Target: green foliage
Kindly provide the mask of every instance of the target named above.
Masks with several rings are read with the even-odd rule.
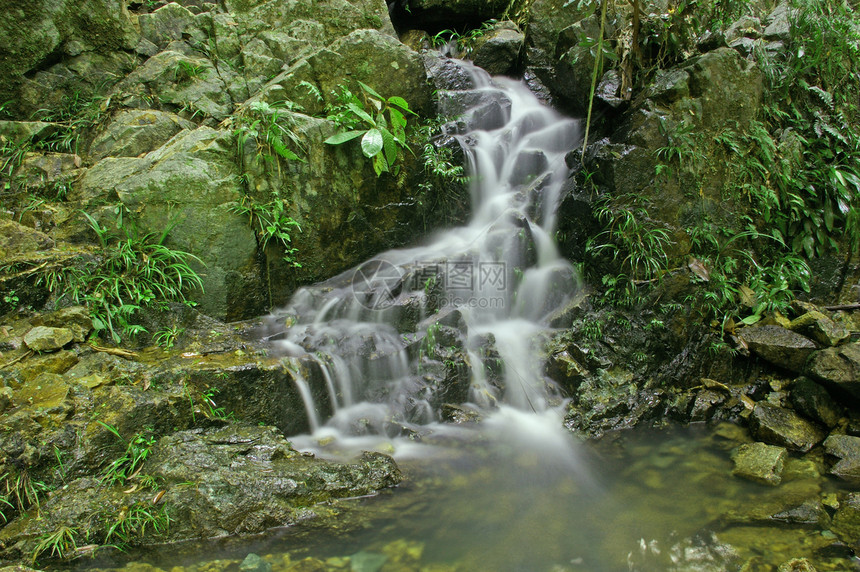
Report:
[[[466,189],[470,179],[466,174],[463,166],[455,162],[453,148],[438,145],[434,142],[443,135],[441,131],[442,120],[434,120],[421,125],[419,131],[424,143],[422,153],[425,177],[419,185],[422,195],[421,202],[430,212],[442,214],[445,223],[462,222],[457,216],[465,212],[468,206],[468,197]]]
[[[57,128],[54,134],[44,140],[34,144],[35,149],[58,152],[78,154],[81,139],[102,121],[111,105],[111,98],[99,96],[84,97],[80,93],[76,92],[69,96],[65,97],[62,106],[58,109],[40,109],[35,114],[35,118],[42,121],[55,123]]]
[[[75,556],[78,550],[78,544],[80,540],[80,530],[76,527],[62,526],[55,531],[41,535],[32,555],[32,562],[35,564],[38,558],[44,553],[50,550],[49,556],[64,559],[70,559]]]
[[[33,480],[27,470],[22,470],[16,474],[5,473],[0,476],[0,488],[0,517],[6,523],[15,511],[21,513],[35,506],[37,514],[41,507],[41,497],[52,489],[45,482]]]
[[[410,109],[406,100],[398,96],[384,98],[366,84],[358,82],[362,91],[357,95],[342,85],[337,103],[329,108],[327,118],[338,125],[340,132],[326,139],[325,144],[338,145],[360,138],[362,153],[372,160],[374,170],[378,176],[385,172],[393,171],[397,173],[399,166],[394,165],[398,157],[398,146],[409,151],[406,139],[407,115],[417,115]]]
[[[118,484],[122,485],[131,478],[137,476],[156,441],[154,437],[147,434],[137,433],[127,442],[120,434],[116,428],[100,421],[96,421],[115,435],[125,447],[125,451],[117,458],[110,462],[103,472],[101,482],[108,485]]]
[[[295,228],[301,231],[300,224],[288,214],[288,202],[281,197],[279,191],[274,191],[272,200],[266,203],[261,203],[246,195],[230,207],[232,211],[249,217],[250,223],[257,235],[261,247],[264,251],[272,239],[284,249],[283,259],[290,267],[301,267],[301,263],[297,259],[297,249],[292,246],[291,234]]]
[[[291,147],[304,151],[300,139],[293,130],[294,124],[292,112],[298,108],[293,102],[289,101],[278,102],[270,104],[263,101],[256,101],[251,103],[240,112],[233,117],[234,131],[240,157],[244,155],[246,143],[253,140],[257,147],[257,159],[267,162],[277,162],[278,158],[287,161],[303,161]]]
[[[210,388],[201,393],[203,403],[208,407],[207,416],[211,418],[223,420],[233,419],[233,413],[226,411],[225,407],[217,405],[214,399],[215,396],[220,392],[218,388]]]
[[[113,539],[115,545],[123,546],[128,544],[135,539],[145,537],[149,528],[150,534],[163,535],[168,532],[170,520],[166,506],[162,505],[157,508],[147,503],[138,502],[122,510],[107,529],[104,542],[108,543]]]
[[[201,263],[198,257],[186,252],[172,249],[163,244],[171,226],[158,236],[153,233],[140,236],[135,227],[129,220],[124,206],[116,207],[116,227],[124,236],[116,235],[87,213],[83,213],[97,237],[101,248],[94,256],[76,256],[67,264],[50,270],[40,277],[50,291],[75,303],[87,305],[96,332],[120,344],[123,336],[133,336],[146,330],[134,321],[137,313],[143,307],[167,308],[167,302],[178,301],[191,304],[185,294],[190,290],[203,288],[201,279],[191,265],[192,260]]]
[[[451,29],[446,29],[442,30],[431,37],[431,42],[432,46],[437,48],[446,45],[455,44],[460,56],[464,57],[468,57],[474,48],[476,42],[488,32],[494,28],[498,23],[496,19],[491,19],[482,23],[480,27],[467,30],[462,33]],[[514,2],[510,2],[512,7]]]
[[[153,340],[156,345],[166,350],[173,348],[177,339],[184,331],[184,329],[175,326],[160,330],[153,336]]]
[[[605,230],[588,240],[585,251],[592,257],[611,255],[611,259],[619,266],[621,273],[631,281],[648,281],[654,279],[667,267],[668,257],[666,250],[672,243],[667,231],[659,226],[649,218],[645,209],[640,207],[627,208],[616,201],[605,201],[595,209],[596,218],[604,225]]]

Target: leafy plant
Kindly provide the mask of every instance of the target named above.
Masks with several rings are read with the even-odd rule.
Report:
[[[63,559],[70,559],[75,555],[78,549],[78,543],[79,529],[76,527],[61,526],[56,531],[42,535],[33,551],[32,560],[34,564],[41,555],[50,549],[50,556]]]
[[[153,340],[157,346],[161,347],[166,350],[172,349],[177,339],[184,331],[184,329],[175,326],[160,330],[153,336]]]
[[[269,162],[277,162],[277,158],[289,161],[304,161],[290,147],[296,148],[303,151],[300,139],[293,130],[294,124],[291,113],[298,106],[289,100],[270,104],[264,101],[256,101],[251,103],[233,118],[235,127],[234,131],[240,156],[244,155],[246,143],[253,140],[256,144],[258,152],[256,157]]]
[[[220,391],[216,388],[209,388],[202,393],[202,400],[206,405],[208,409],[208,417],[216,419],[225,420],[233,418],[233,412],[228,413],[223,406],[218,406],[214,400],[214,398]]]
[[[192,304],[185,294],[192,289],[203,289],[202,281],[191,265],[192,260],[202,264],[199,258],[187,252],[171,249],[163,244],[172,226],[157,236],[152,232],[141,237],[133,224],[129,221],[124,207],[120,204],[115,211],[117,215],[116,227],[123,233],[124,237],[113,234],[88,213],[83,213],[98,238],[101,250],[93,256],[77,256],[65,265],[47,272],[40,278],[50,291],[79,304],[84,304],[89,308],[95,331],[120,344],[122,336],[133,336],[146,330],[135,322],[136,313],[143,307],[165,308],[168,302],[175,301]]]
[[[233,212],[248,216],[260,242],[260,247],[264,250],[273,239],[283,248],[283,259],[288,266],[301,267],[301,263],[297,259],[297,249],[292,246],[291,232],[295,229],[301,230],[299,224],[287,213],[288,204],[276,189],[273,193],[273,200],[266,203],[261,203],[246,195],[230,207]]]
[[[130,440],[126,441],[121,435],[116,428],[101,421],[96,421],[117,437],[125,446],[125,451],[117,458],[110,462],[103,472],[101,482],[108,485],[123,484],[129,479],[137,475],[141,469],[144,462],[149,455],[152,447],[156,441],[153,436],[140,433],[135,434]]]
[[[334,121],[339,127],[341,131],[325,140],[328,145],[340,145],[361,137],[361,152],[372,160],[373,168],[377,175],[394,170],[395,175],[398,169],[395,165],[398,155],[398,146],[409,151],[406,139],[407,115],[417,115],[410,109],[406,100],[398,96],[384,98],[366,84],[358,82],[362,91],[357,96],[347,88],[342,86],[337,103],[329,109],[328,119]]]
[[[41,481],[33,480],[27,470],[22,470],[16,474],[5,473],[1,476],[3,491],[0,495],[0,514],[5,522],[13,509],[23,513],[35,505],[37,512],[41,509],[41,496],[52,489],[49,485]]]
[[[169,528],[170,519],[165,504],[158,508],[144,503],[137,503],[122,509],[114,522],[108,527],[104,543],[110,542],[112,538],[121,546],[127,544],[134,539],[146,536],[148,527],[156,535],[165,534]]]

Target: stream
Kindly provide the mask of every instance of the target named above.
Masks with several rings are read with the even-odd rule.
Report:
[[[743,562],[760,562],[764,571],[794,557],[811,556],[832,542],[813,527],[781,529],[756,517],[791,498],[821,493],[822,481],[799,460],[778,489],[732,477],[731,449],[744,440],[739,427],[633,430],[584,445],[561,426],[566,399],[538,359],[555,317],[569,305],[582,286],[576,270],[558,254],[553,238],[556,206],[570,173],[564,156],[580,142],[580,124],[543,106],[519,81],[496,79],[463,64],[471,75],[472,90],[439,94],[463,109],[463,116],[448,129],[465,151],[472,183],[473,216],[467,225],[442,232],[425,245],[386,252],[344,274],[298,292],[288,306],[271,316],[262,335],[274,352],[293,364],[297,387],[305,404],[309,432],[289,438],[297,449],[330,458],[348,458],[368,449],[393,455],[406,476],[402,485],[374,497],[337,502],[337,517],[317,519],[252,540],[226,540],[141,558],[164,570],[235,570],[248,553],[260,554],[274,570],[447,571],[589,571],[740,570]],[[298,359],[311,354],[322,382],[314,383]],[[843,569],[857,569],[856,561],[842,560]]]

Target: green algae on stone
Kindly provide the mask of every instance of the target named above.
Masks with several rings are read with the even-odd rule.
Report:
[[[757,482],[773,486],[778,485],[782,480],[782,474],[787,453],[785,448],[759,443],[744,444],[732,451],[732,458],[735,463],[733,474]]]

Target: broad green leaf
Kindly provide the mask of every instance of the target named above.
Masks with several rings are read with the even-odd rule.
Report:
[[[334,145],[338,145],[346,142],[361,136],[365,134],[367,130],[357,130],[353,131],[348,131],[339,133],[332,136],[326,139],[323,143]]]
[[[762,316],[759,314],[753,314],[755,315],[748,316],[742,319],[741,322],[746,325],[751,325],[756,323],[761,320]]]
[[[365,156],[370,158],[375,156],[382,151],[384,143],[382,134],[379,129],[374,128],[367,131],[364,135],[361,141],[362,150]]]
[[[354,113],[362,119],[366,121],[371,125],[375,125],[375,121],[369,114],[355,103],[348,103],[347,106]]]
[[[384,98],[374,90],[372,88],[360,81],[358,81],[359,84],[362,89],[367,93],[380,100],[384,100]]]
[[[382,172],[388,172],[388,166],[382,154],[378,154],[373,157],[372,163],[377,176],[380,176]]]
[[[407,102],[404,98],[397,96],[393,96],[387,100],[390,105],[395,105],[413,115],[416,115],[412,110],[411,111]]]
[[[385,158],[388,164],[389,165],[393,165],[396,160],[397,153],[397,149],[394,136],[387,130],[382,130],[383,147]]]
[[[828,232],[832,232],[833,228],[834,219],[834,215],[831,202],[829,200],[825,200],[824,205],[824,221]]]

